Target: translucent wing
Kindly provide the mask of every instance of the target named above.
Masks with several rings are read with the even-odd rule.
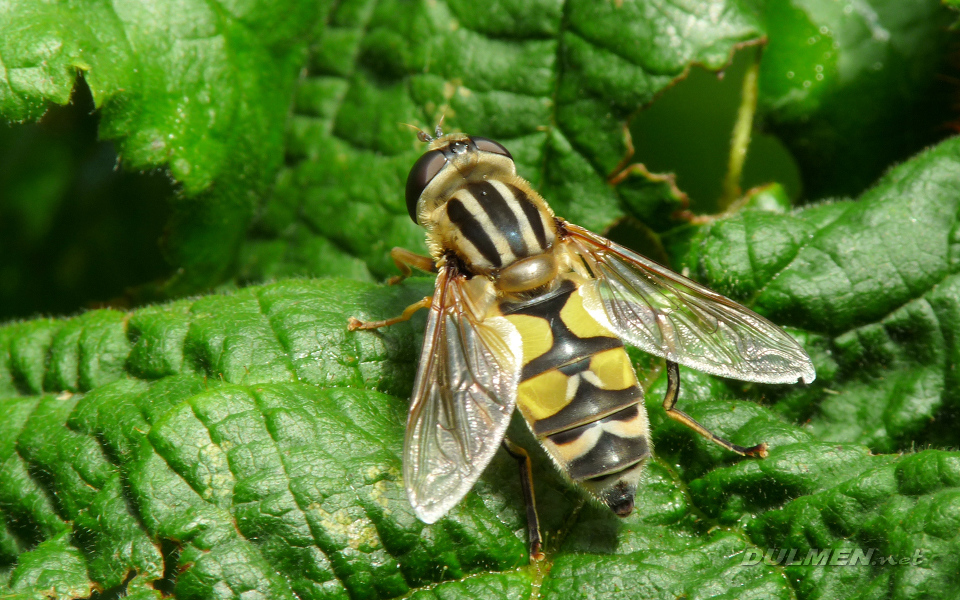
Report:
[[[564,224],[570,235],[566,238],[567,250],[590,269],[594,278],[584,291],[595,299],[585,307],[589,312],[627,342],[643,350],[704,372],[731,378],[768,383],[812,382],[816,376],[812,363],[803,348],[780,328],[752,311],[713,291],[669,270],[638,254],[577,226]]]
[[[498,449],[514,410],[522,356],[522,346],[517,329],[503,317],[483,318],[471,312],[477,301],[477,287],[466,285],[463,278],[445,269],[439,273],[434,297],[427,321],[426,332],[408,418],[404,451],[403,471],[408,497],[418,517],[425,522],[433,523],[445,514],[470,490]]]

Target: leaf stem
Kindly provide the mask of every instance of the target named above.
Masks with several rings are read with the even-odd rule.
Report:
[[[723,187],[723,193],[718,203],[720,212],[726,212],[731,205],[741,194],[740,184],[742,172],[751,138],[752,128],[758,100],[758,78],[760,55],[759,51],[745,74],[742,86],[742,97],[732,135],[730,152],[727,172]]]

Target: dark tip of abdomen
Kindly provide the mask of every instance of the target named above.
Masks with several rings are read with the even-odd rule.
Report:
[[[635,495],[636,489],[622,480],[605,492],[603,499],[604,503],[616,514],[621,517],[625,517],[632,513],[635,506]]]
[[[607,505],[614,513],[620,517],[626,517],[631,514],[635,506],[635,500],[634,495],[631,494],[614,499],[607,500]]]
[[[631,514],[635,506],[635,497],[639,480],[646,458],[646,456],[639,461],[623,469],[605,475],[584,479],[579,481],[592,495],[608,507],[612,512],[621,517],[625,517]]]

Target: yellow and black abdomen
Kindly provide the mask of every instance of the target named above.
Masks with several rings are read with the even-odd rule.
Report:
[[[625,515],[632,511],[635,491],[644,462],[651,454],[647,417],[635,372],[620,339],[590,316],[583,306],[583,299],[575,282],[566,279],[556,289],[536,298],[521,302],[504,302],[499,309],[520,331],[523,342],[524,365],[517,394],[517,406],[538,439],[558,465],[574,481],[581,484],[618,514]]]

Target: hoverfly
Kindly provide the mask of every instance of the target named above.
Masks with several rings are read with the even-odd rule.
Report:
[[[350,318],[349,329],[374,329],[409,319],[418,309],[429,308],[424,340],[409,412],[403,454],[403,476],[408,497],[417,516],[427,524],[439,520],[471,489],[501,444],[519,461],[527,512],[530,556],[542,557],[529,457],[523,449],[504,437],[514,408],[520,411],[530,429],[562,473],[621,517],[631,513],[641,472],[653,449],[641,390],[623,342],[666,359],[669,386],[662,404],[668,416],[725,448],[744,456],[767,456],[766,443],[744,448],[719,437],[675,406],[679,390],[679,364],[720,376],[765,383],[812,382],[816,371],[803,348],[777,326],[744,307],[628,249],[555,216],[541,196],[517,173],[510,151],[494,140],[457,133],[444,135],[438,125],[434,138],[421,131],[417,137],[430,145],[410,171],[405,188],[410,218],[425,228],[430,258],[396,247],[390,253],[404,279],[412,268],[437,273],[434,294],[408,307],[399,317],[369,323]]]

